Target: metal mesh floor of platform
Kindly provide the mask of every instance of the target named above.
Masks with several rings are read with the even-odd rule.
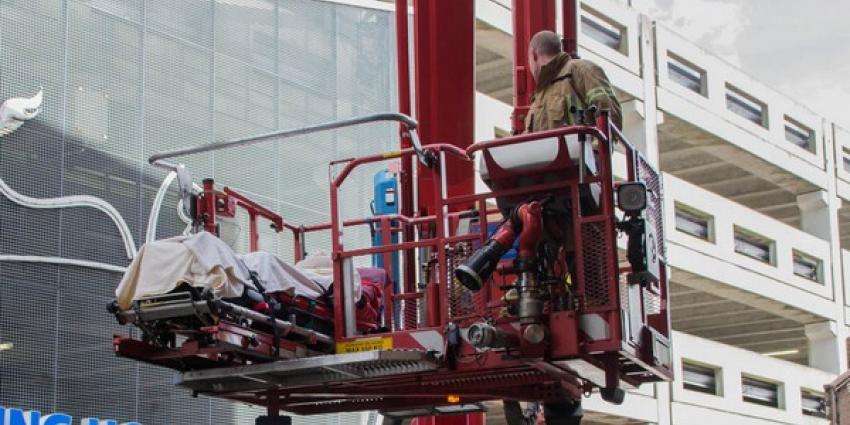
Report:
[[[329,355],[243,366],[186,372],[179,375],[176,380],[176,384],[200,393],[215,394],[222,394],[238,392],[252,392],[272,389],[331,384],[346,381],[418,373],[432,371],[438,369],[438,362],[428,353],[417,351],[404,351],[385,350],[345,354]]]

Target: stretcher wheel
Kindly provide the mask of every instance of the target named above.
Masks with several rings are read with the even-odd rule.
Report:
[[[292,418],[288,416],[278,416],[274,417],[268,416],[260,416],[255,420],[255,425],[292,425]]]

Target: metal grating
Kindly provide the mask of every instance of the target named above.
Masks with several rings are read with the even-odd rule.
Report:
[[[666,262],[666,243],[664,231],[663,214],[663,185],[659,172],[652,167],[642,155],[638,155],[638,164],[639,178],[646,185],[649,198],[646,213],[646,218],[650,223],[651,227],[655,230],[655,245],[658,250],[658,254],[661,259]],[[643,288],[642,294],[644,310],[647,315],[659,314],[661,311],[661,296]]]
[[[484,294],[489,290],[486,288],[476,292],[471,291],[461,284],[454,276],[454,269],[459,266],[472,254],[473,250],[471,243],[460,243],[452,246],[447,250],[447,268],[444,279],[448,284],[449,316],[450,320],[466,319],[475,317],[479,317],[484,314]]]
[[[362,379],[368,379],[405,374],[413,374],[437,370],[438,362],[428,354],[419,351],[385,350],[320,356],[270,363],[241,366],[232,368],[214,369],[186,372],[177,379],[177,384],[197,391],[208,393],[231,393],[235,391],[255,391],[285,387],[293,387],[319,385],[328,385]]]
[[[610,306],[610,275],[612,271],[609,265],[610,250],[606,243],[605,221],[594,221],[581,224],[582,251],[584,282],[585,305],[589,308]]]
[[[411,300],[405,300],[400,303],[403,315],[402,319],[403,323],[402,322],[403,329],[415,329],[420,326],[419,309],[419,305],[418,300],[413,299]],[[402,330],[398,326],[396,326],[396,330]]]
[[[664,206],[663,199],[663,184],[660,175],[647,161],[641,154],[638,158],[638,164],[639,178],[646,185],[649,197],[646,216],[655,229],[656,241],[660,257],[666,261],[666,250],[663,217],[663,210]]]
[[[652,293],[652,292],[645,288],[642,291],[642,295],[644,307],[644,310],[647,315],[651,315],[660,314],[661,310],[661,299],[660,295]]]

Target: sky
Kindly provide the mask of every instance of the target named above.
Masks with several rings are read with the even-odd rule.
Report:
[[[850,129],[850,33],[850,1],[846,0],[631,0],[633,7],[652,16],[692,41],[738,67],[750,75],[796,100],[845,128]]]

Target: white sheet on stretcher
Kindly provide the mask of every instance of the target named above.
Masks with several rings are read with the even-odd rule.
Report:
[[[292,294],[304,296],[313,299],[317,299],[328,292],[333,281],[333,272],[331,258],[324,253],[309,257],[293,266],[271,253],[260,251],[239,256],[249,269],[257,273],[259,282],[267,292],[288,291]],[[354,273],[354,299],[360,299],[361,293],[361,286],[359,274]]]
[[[269,293],[286,292],[292,295],[301,295],[315,299],[322,295],[332,284],[332,275],[327,273],[328,257],[309,258],[296,266],[289,265],[271,253],[257,252],[245,255],[238,255],[224,242],[210,233],[203,232],[190,236],[181,236],[157,241],[144,245],[129,266],[116,291],[116,299],[121,310],[129,308],[134,300],[149,296],[168,293],[184,282],[201,289],[209,288],[215,296],[222,298],[240,297],[246,285],[258,290],[251,280],[249,270],[254,271],[265,291]],[[355,299],[359,299],[360,289],[359,275],[355,273]]]

